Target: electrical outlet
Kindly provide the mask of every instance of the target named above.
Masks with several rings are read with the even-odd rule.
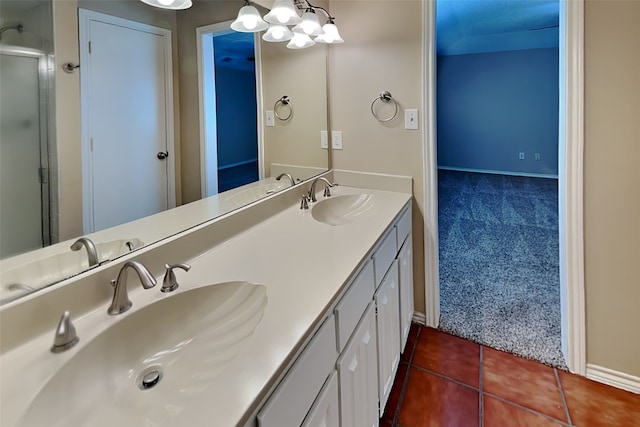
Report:
[[[274,127],[275,125],[275,120],[274,111],[266,111],[265,114],[265,125],[268,127]]]
[[[525,153],[523,152],[519,152],[519,158],[520,160],[524,160],[525,158]]]
[[[343,148],[343,140],[342,131],[332,131],[331,139],[332,145],[332,149],[338,150],[342,150]]]
[[[539,161],[541,159],[540,154],[541,153],[535,153],[534,157],[536,161]]]
[[[323,130],[319,133],[321,133],[321,148],[324,149],[328,149],[328,131],[324,130]]]

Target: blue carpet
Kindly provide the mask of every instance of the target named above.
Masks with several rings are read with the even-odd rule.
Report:
[[[561,351],[561,332],[559,270],[558,197],[557,180],[441,170],[439,174],[439,197],[440,329],[485,345],[558,367],[566,368]]]

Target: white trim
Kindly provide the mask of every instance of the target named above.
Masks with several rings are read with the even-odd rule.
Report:
[[[426,324],[426,318],[424,313],[418,312],[414,312],[412,318],[412,322],[415,323],[425,326]]]
[[[89,27],[90,21],[98,21],[160,36],[163,40],[165,59],[165,108],[166,130],[166,150],[172,154],[167,164],[167,210],[176,207],[175,182],[175,164],[175,160],[174,125],[173,77],[172,64],[172,43],[170,30],[86,9],[78,8],[80,63],[84,65],[80,75],[80,87],[81,105],[88,105],[91,94],[89,89],[91,80],[91,61],[86,43],[90,40]],[[95,231],[93,216],[93,165],[90,146],[89,119],[87,108],[81,108],[81,149],[83,185],[82,190],[83,220],[83,230],[85,234]]]
[[[611,369],[591,364],[586,364],[586,377],[592,380],[638,394],[640,394],[640,377],[613,370]]]
[[[421,127],[425,132],[423,136],[424,206],[424,258],[425,280],[425,324],[435,328],[439,325],[440,309],[438,251],[438,214],[437,175],[436,114],[435,110],[436,102],[436,32],[435,12],[436,0],[423,0],[423,18],[422,33],[424,50],[423,55],[423,67],[425,76],[423,100],[424,122]]]
[[[258,157],[258,167],[259,179],[262,180],[266,178],[265,173],[265,146],[264,148],[265,134],[264,117],[262,113],[264,107],[263,84],[263,73],[261,57],[261,44],[260,33],[255,33],[254,44],[255,52],[254,56],[255,60],[256,92],[256,100],[257,108],[256,115],[257,121]]]
[[[583,184],[584,109],[584,0],[566,0],[561,2],[561,15],[564,19],[560,26],[566,25],[563,41],[565,47],[566,69],[562,80],[566,85],[566,99],[565,116],[561,116],[561,123],[564,119],[566,127],[560,129],[561,142],[559,168],[560,226],[563,230],[560,235],[561,271],[563,350],[570,371],[585,376],[586,366],[586,337],[584,283]],[[437,326],[439,315],[439,296],[437,218],[438,198],[437,194],[435,116],[436,97],[435,91],[435,0],[423,0],[424,92],[424,110],[427,121],[423,138],[424,202],[425,315],[428,326]]]
[[[537,178],[541,178],[558,179],[558,175],[550,174],[531,173],[525,172],[504,171],[483,169],[465,168],[442,166],[438,166],[438,170],[446,170],[467,172],[492,174],[512,176],[532,177]]]
[[[560,129],[560,144],[564,143],[564,151],[561,147],[559,158],[563,160],[559,165],[559,173],[561,177],[559,182],[560,230],[560,273],[563,343],[563,351],[569,371],[582,375],[586,373],[586,329],[584,276],[583,173],[584,159],[583,155],[584,145],[584,0],[568,0],[560,3],[567,6],[561,8],[561,40],[566,50],[561,59],[565,68],[562,74],[565,92],[560,97],[565,103],[565,115],[560,119],[566,121]],[[565,24],[564,38],[562,28]]]

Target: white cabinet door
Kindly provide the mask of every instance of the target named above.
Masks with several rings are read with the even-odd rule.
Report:
[[[379,386],[380,415],[382,415],[393,384],[400,358],[400,323],[398,277],[398,263],[395,259],[377,291],[374,297],[377,309],[378,366]]]
[[[413,286],[413,281],[412,234],[409,234],[398,255],[399,269],[400,312],[401,340],[400,350],[403,351],[405,347],[412,321],[414,309]]]
[[[342,427],[377,427],[379,422],[378,409],[377,343],[376,336],[375,307],[372,301],[367,309],[354,333],[337,363],[339,376],[340,398],[340,418]]]
[[[339,412],[339,402],[338,385],[337,372],[334,371],[327,380],[302,426],[303,427],[340,427]]]

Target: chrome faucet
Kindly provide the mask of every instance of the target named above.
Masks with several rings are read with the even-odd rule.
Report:
[[[54,342],[50,350],[52,353],[60,353],[69,349],[76,345],[79,340],[74,326],[71,320],[69,311],[65,310],[62,315],[56,328],[54,338]]]
[[[177,268],[181,269],[188,272],[190,270],[191,266],[187,264],[174,264],[176,265],[165,264],[165,274],[163,279],[163,283],[161,288],[161,292],[165,293],[175,291],[179,286],[174,271]]]
[[[295,185],[295,181],[292,175],[288,173],[282,173],[275,178],[277,181],[281,180],[282,177],[286,176],[290,180],[291,186],[293,186]]]
[[[332,183],[323,177],[318,177],[312,182],[311,187],[309,191],[308,196],[311,202],[318,202],[315,193],[315,188],[318,181],[322,181],[325,185],[323,195],[330,198],[331,194],[329,189],[339,184]]]
[[[84,247],[87,251],[89,267],[91,267],[99,264],[98,256],[97,251],[95,245],[91,239],[83,237],[75,241],[70,248],[72,251],[76,251],[80,250]]]
[[[144,289],[150,289],[156,285],[156,280],[145,266],[139,262],[135,261],[127,261],[122,267],[116,280],[112,280],[111,283],[114,288],[114,293],[111,305],[108,309],[108,315],[117,315],[125,312],[131,308],[132,304],[128,297],[127,287],[128,269],[131,268],[136,272]]]

